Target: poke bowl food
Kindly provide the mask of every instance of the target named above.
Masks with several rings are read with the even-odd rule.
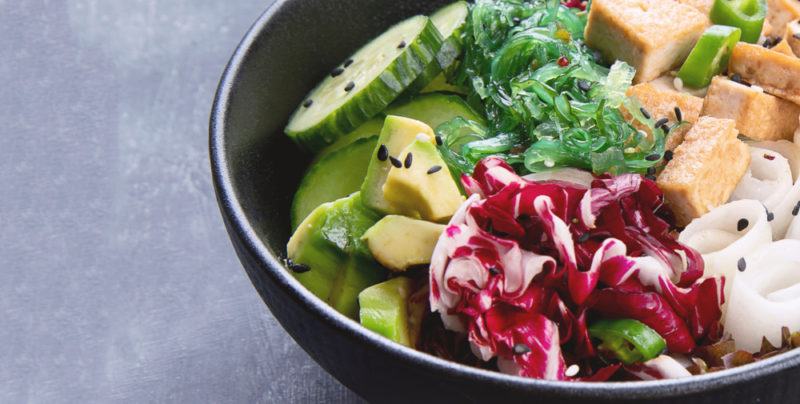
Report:
[[[314,157],[292,199],[291,216],[292,235],[286,247],[286,268],[309,292],[369,330],[407,347],[461,364],[536,379],[595,382],[673,379],[725,370],[779,355],[800,346],[800,20],[800,2],[793,0],[478,0],[452,3],[427,16],[413,16],[389,28],[332,69],[295,110],[284,132],[298,147]]]

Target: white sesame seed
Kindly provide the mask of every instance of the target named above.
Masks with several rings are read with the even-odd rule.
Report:
[[[683,86],[684,86],[683,82],[679,77],[675,77],[674,81],[673,79],[673,84],[676,90],[681,91],[683,90]]]
[[[423,142],[430,142],[430,136],[424,133],[420,133],[416,135],[416,139]]]
[[[544,163],[545,166],[549,168],[551,168],[555,166],[555,162],[551,160],[545,160]]]
[[[573,377],[578,374],[580,370],[579,366],[575,364],[573,364],[566,369],[565,374],[565,375],[569,377]]]

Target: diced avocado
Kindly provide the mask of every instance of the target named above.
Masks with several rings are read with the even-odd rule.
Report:
[[[367,171],[367,175],[361,188],[361,192],[364,205],[385,214],[393,213],[393,209],[383,197],[383,186],[394,160],[396,164],[399,154],[421,134],[432,147],[435,143],[435,136],[432,129],[424,123],[413,119],[390,115],[386,117],[378,142],[370,161]]]
[[[445,163],[435,146],[429,142],[416,140],[401,152],[400,159],[405,163],[400,167],[391,167],[383,188],[384,199],[393,207],[395,213],[434,222],[443,222],[448,220],[464,201],[462,196]]]
[[[383,266],[393,271],[404,271],[413,266],[418,265],[429,264],[433,250],[445,226],[443,225],[396,215],[389,215],[380,220],[365,233],[363,237],[367,244],[374,258]]]
[[[386,279],[386,270],[374,261],[365,242],[361,239],[364,233],[378,221],[380,215],[362,205],[359,192],[349,196],[330,203],[326,203],[315,209],[298,227],[287,246],[287,257],[296,265],[304,266],[305,271],[293,271],[293,275],[310,291],[342,313],[351,317],[357,316],[357,295],[364,289]]]
[[[413,291],[413,281],[405,277],[397,277],[366,289],[358,295],[360,309],[359,314],[361,324],[368,329],[405,346],[415,347],[418,334],[418,326],[412,338],[409,321],[409,298]]]

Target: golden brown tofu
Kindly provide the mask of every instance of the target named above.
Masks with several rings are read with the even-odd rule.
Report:
[[[677,122],[675,108],[678,107],[681,111],[683,120],[692,123],[696,122],[700,115],[703,104],[703,99],[687,93],[677,91],[668,82],[673,81],[669,78],[662,78],[651,82],[634,85],[628,90],[627,95],[638,99],[641,104],[655,120],[666,118],[671,122]],[[666,148],[673,151],[683,140],[684,136],[692,126],[686,125],[670,132],[666,139]],[[638,129],[646,129],[639,124],[635,123]]]
[[[756,45],[740,42],[735,47],[731,57],[729,68],[730,74],[739,74],[747,81],[763,88],[769,93],[796,103],[800,105],[800,58],[793,57]]]
[[[687,134],[683,143],[675,150],[673,158],[658,177],[657,184],[663,191],[667,202],[672,209],[680,226],[685,226],[693,219],[699,217],[727,201],[748,168],[750,161],[750,154],[747,146],[738,139],[734,121],[729,119],[719,119],[711,117],[700,117]]]
[[[768,35],[782,36],[785,31],[787,24],[791,21],[800,18],[800,1],[796,0],[768,0],[768,7],[766,23],[769,27]]]
[[[717,76],[712,81],[704,101],[702,115],[734,120],[739,133],[756,140],[774,140],[785,139],[791,141],[798,126],[798,117],[800,117],[800,106],[793,103],[765,93],[759,89],[735,82],[721,76]]]
[[[680,3],[688,5],[696,9],[705,15],[709,15],[709,14],[715,0],[676,0]]]
[[[800,57],[800,20],[795,20],[788,24],[785,35],[784,40],[786,40],[789,46],[792,50],[795,56]]]
[[[792,57],[796,57],[794,53],[786,38],[782,38],[779,42],[770,48],[772,50]]]
[[[648,82],[677,66],[683,62],[708,24],[708,17],[694,8],[673,0],[594,0],[592,6],[585,31],[585,36],[587,45],[601,52],[607,61],[623,60],[637,69],[634,83]]]

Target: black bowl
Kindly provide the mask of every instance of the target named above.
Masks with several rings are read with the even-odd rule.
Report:
[[[429,356],[391,342],[360,327],[358,323],[338,313],[303,288],[284,268],[281,261],[289,235],[289,207],[291,198],[309,159],[281,133],[289,116],[308,91],[334,66],[346,58],[350,53],[394,23],[414,14],[428,13],[447,1],[419,0],[386,1],[377,0],[279,0],[259,18],[238,47],[221,80],[211,117],[210,149],[213,178],[217,196],[227,230],[240,259],[258,293],[287,331],[315,360],[342,383],[367,400],[379,402],[492,402],[496,401],[513,402],[676,402],[796,402],[800,396],[800,384],[791,381],[800,376],[800,351],[728,371],[680,380],[592,384],[530,380],[467,367]]]

